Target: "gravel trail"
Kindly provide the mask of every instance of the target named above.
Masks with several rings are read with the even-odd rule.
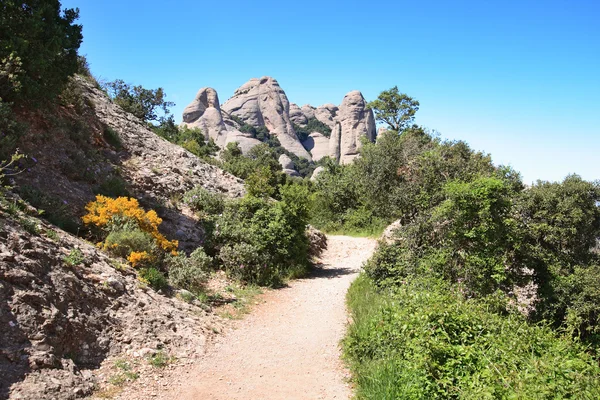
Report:
[[[238,324],[236,329],[220,338],[208,351],[204,358],[179,376],[159,398],[216,400],[245,399],[349,399],[352,393],[347,381],[348,374],[340,359],[339,341],[343,338],[347,322],[345,303],[346,291],[363,263],[371,256],[376,243],[373,239],[338,236],[328,236],[328,250],[321,257],[322,267],[308,278],[292,281],[288,287],[268,292],[262,297],[263,302]]]

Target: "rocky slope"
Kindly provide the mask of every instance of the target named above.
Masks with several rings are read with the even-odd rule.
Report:
[[[0,210],[0,327],[0,398],[29,399],[72,399],[89,395],[100,382],[96,370],[106,358],[125,354],[146,364],[145,358],[161,350],[183,360],[197,357],[204,352],[204,346],[214,327],[221,324],[218,318],[191,304],[156,293],[137,280],[135,273],[128,267],[110,259],[91,245],[30,216],[21,213],[15,217]]]
[[[183,114],[183,123],[193,127],[199,127],[208,138],[213,138],[222,148],[224,144],[234,141],[238,142],[245,153],[253,146],[261,142],[249,135],[240,132],[237,119],[256,128],[265,127],[278,138],[284,148],[299,157],[316,161],[328,155],[340,163],[349,163],[357,156],[361,145],[360,138],[364,136],[373,142],[376,137],[374,116],[361,93],[355,90],[347,94],[339,107],[332,104],[327,104],[317,107],[305,104],[301,107],[294,103],[290,103],[285,93],[276,80],[270,77],[252,78],[236,90],[233,96],[219,107],[217,92],[210,88],[200,89],[194,101],[187,106]],[[329,138],[321,132],[311,132],[306,139],[300,142],[295,132],[294,125],[304,127],[314,118],[333,130]]]
[[[73,219],[78,220],[84,213],[85,204],[94,199],[95,193],[106,191],[115,192],[114,184],[122,181],[122,187],[117,192],[129,193],[139,199],[145,207],[155,208],[164,221],[160,228],[169,236],[178,239],[183,250],[195,249],[202,238],[202,234],[190,212],[184,207],[172,207],[181,195],[196,186],[202,186],[210,191],[220,193],[230,197],[241,197],[245,192],[243,181],[212,165],[207,164],[188,151],[159,137],[138,119],[111,102],[105,93],[83,78],[76,76],[73,87],[78,99],[78,106],[59,107],[52,118],[46,115],[31,114],[23,116],[29,123],[29,129],[23,141],[22,151],[30,156],[30,167],[22,174],[15,177],[18,186],[34,193],[34,197],[51,198],[62,207],[67,208]],[[108,145],[106,132],[117,136],[118,144]]]

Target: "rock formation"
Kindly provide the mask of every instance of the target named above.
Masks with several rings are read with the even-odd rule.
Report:
[[[290,119],[293,123],[299,126],[304,126],[307,124],[308,120],[307,116],[305,115],[300,107],[294,103],[292,103],[291,102],[289,111]]]
[[[330,138],[329,149],[329,155],[343,165],[349,163],[358,156],[361,145],[361,136],[367,137],[370,141],[374,141],[376,137],[376,130],[374,116],[372,110],[367,108],[367,103],[362,95],[359,91],[352,91],[345,96],[334,119],[334,124]]]
[[[300,176],[296,170],[295,169],[295,165],[293,161],[290,157],[285,154],[282,154],[279,158],[279,162],[282,167],[283,171],[283,172],[290,176]]]
[[[333,129],[335,124],[334,120],[338,112],[338,107],[332,104],[326,104],[316,108],[314,111],[314,117],[321,122]]]
[[[227,129],[224,122],[217,93],[213,88],[201,88],[198,92],[194,100],[184,109],[183,116],[183,122],[190,127],[196,127],[201,129],[207,139],[212,138],[218,146],[222,147],[226,144],[227,134]]]
[[[309,105],[303,105],[301,108],[301,110],[304,115],[307,119],[310,119],[315,117],[315,109],[313,106]]]
[[[229,114],[237,116],[244,122],[256,127],[265,126],[271,134],[277,137],[284,148],[300,157],[311,160],[311,156],[302,145],[296,135],[290,117],[290,106],[288,98],[275,79],[268,77],[263,77],[259,79],[253,78],[236,90],[233,96],[222,105],[222,109]]]
[[[324,157],[329,155],[329,143],[330,139],[325,136],[321,133],[317,132],[312,132],[306,140],[302,142],[302,145],[310,152],[312,157],[315,162],[319,160]]]

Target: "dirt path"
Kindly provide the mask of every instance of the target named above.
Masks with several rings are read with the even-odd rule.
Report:
[[[328,249],[322,257],[323,269],[315,273],[312,277],[291,282],[289,287],[267,293],[263,298],[264,303],[257,307],[244,320],[240,321],[237,329],[219,339],[199,364],[192,367],[168,388],[169,392],[157,396],[169,399],[201,399],[205,400],[244,399],[349,399],[351,392],[345,378],[347,374],[340,360],[339,342],[343,336],[347,320],[345,305],[345,293],[361,265],[373,252],[375,241],[371,239],[330,236]]]

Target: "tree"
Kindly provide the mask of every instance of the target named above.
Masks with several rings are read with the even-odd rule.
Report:
[[[114,102],[128,112],[146,122],[156,121],[161,122],[169,117],[169,108],[176,104],[172,102],[166,101],[166,94],[163,88],[153,89],[146,89],[141,86],[133,86],[120,79],[105,84],[105,88]],[[158,116],[161,109],[164,115]]]
[[[78,71],[78,57],[77,53],[82,41],[82,26],[73,23],[79,18],[79,9],[66,9],[61,11],[61,3],[57,0],[27,0],[23,1],[3,0],[0,4],[0,97],[4,101],[12,102],[33,101],[37,102],[54,98],[61,92],[69,77]]]
[[[386,123],[393,131],[400,132],[414,122],[414,115],[419,109],[419,102],[403,93],[399,93],[397,86],[391,89],[381,92],[376,100],[369,103],[368,106],[373,109],[377,121]]]

